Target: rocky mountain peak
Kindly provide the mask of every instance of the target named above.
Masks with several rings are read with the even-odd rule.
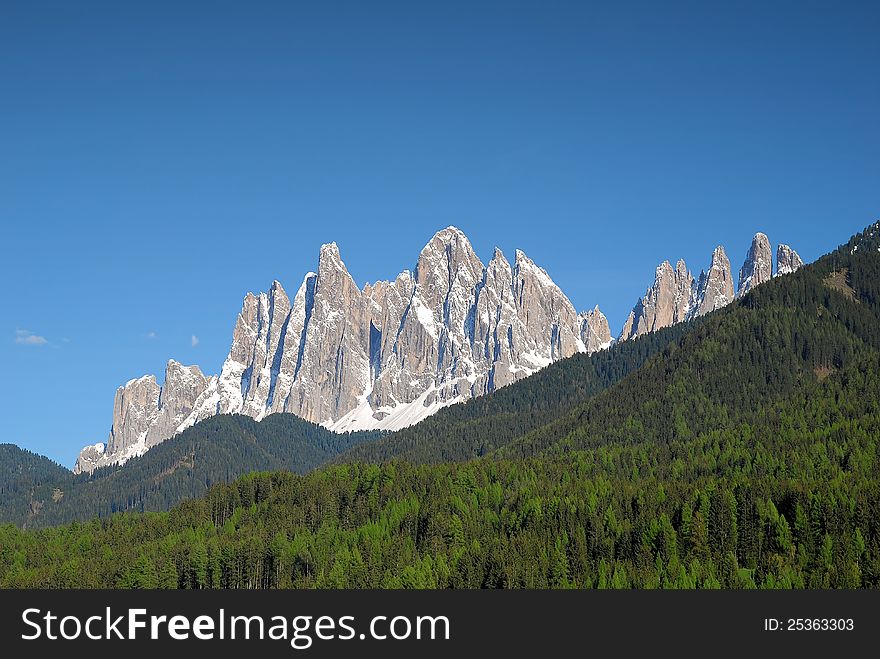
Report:
[[[494,250],[492,258],[487,265],[484,278],[484,284],[491,280],[498,281],[498,273],[504,273],[503,284],[509,288],[512,284],[512,267],[502,251],[497,246]]]
[[[419,273],[426,273],[435,265],[443,260],[457,263],[477,259],[470,241],[464,233],[453,225],[436,233],[423,248],[420,253],[418,261],[416,279],[420,281]]]
[[[725,271],[729,270],[729,259],[726,253],[725,249],[722,245],[718,245],[713,251],[712,258],[710,265],[710,271],[715,270],[724,274]]]
[[[686,278],[691,276],[688,270],[684,259],[679,259],[676,264],[676,273],[679,278]]]
[[[505,263],[509,266],[510,265],[507,259],[500,248],[496,246],[494,249],[492,258],[490,261],[490,263],[494,261],[497,262],[501,262]]]
[[[547,272],[533,261],[521,250],[517,249],[512,275],[513,279],[514,302],[520,319],[523,323],[525,335],[533,338],[535,342],[533,350],[529,353],[536,363],[543,367],[554,361],[587,350],[580,337],[580,325],[577,312],[572,304],[551,278]]]
[[[155,445],[181,431],[196,421],[188,421],[200,397],[208,386],[209,379],[204,376],[198,366],[186,366],[171,358],[166,364],[164,384],[160,387],[152,374],[128,382],[116,392],[111,430],[105,446],[99,450],[98,444],[87,447],[81,453],[74,468],[75,473],[86,471],[90,472],[97,468],[125,462],[132,457],[141,455]]]
[[[415,276],[420,300],[428,310],[442,310],[436,319],[447,318],[451,311],[455,316],[455,320],[463,323],[466,300],[461,299],[480,280],[484,266],[475,253],[469,240],[460,230],[454,227],[448,227],[434,235],[422,250],[417,261]]]
[[[776,272],[776,276],[788,274],[794,272],[803,266],[803,262],[797,253],[789,246],[784,244],[780,244],[777,249],[776,262],[777,263]]]
[[[534,267],[535,265],[533,261],[528,257],[524,251],[520,249],[516,249],[514,263],[521,267]]]
[[[729,259],[723,247],[719,245],[713,252],[709,270],[702,272],[696,286],[695,298],[692,312],[693,316],[701,316],[727,305],[734,300],[734,288]]]
[[[580,337],[585,347],[585,351],[589,354],[606,349],[613,343],[610,327],[607,319],[597,304],[592,310],[580,314],[579,318],[581,322]]]
[[[322,260],[329,259],[338,261],[341,260],[339,248],[336,242],[334,240],[333,242],[322,244],[319,250],[319,265]]]
[[[163,389],[172,388],[176,388],[194,380],[199,381],[204,381],[205,377],[200,369],[197,365],[193,365],[187,366],[173,359],[169,359],[166,365]]]
[[[673,271],[669,261],[664,261],[656,268],[654,283],[634,306],[623,327],[619,340],[626,340],[680,322],[700,316],[720,308],[734,300],[734,289],[729,260],[723,246],[718,245],[713,252],[709,269],[701,272],[696,281],[688,270],[684,260],[678,260]],[[746,260],[740,272],[739,296],[768,280],[772,269],[772,262],[769,238],[761,232],[754,235]],[[783,274],[803,265],[796,253],[787,246],[781,245],[777,253],[778,270]]]
[[[277,280],[273,280],[268,292],[268,295],[270,299],[277,295],[281,295],[285,298],[288,297],[286,292],[282,284]]]
[[[739,273],[737,297],[741,297],[754,287],[772,279],[772,249],[768,237],[760,232],[755,234],[743,265]]]
[[[654,282],[634,307],[625,323],[619,339],[623,341],[684,321],[690,312],[692,292],[694,281],[683,259],[679,260],[674,270],[669,260],[665,260],[659,264],[655,270]]]
[[[454,225],[450,225],[435,233],[428,245],[435,241],[439,241],[444,243],[461,242],[466,243],[470,245],[469,239],[463,231]]]
[[[341,273],[350,278],[350,275],[341,257],[340,251],[335,241],[321,246],[319,254],[318,267],[317,276],[327,278],[335,276],[336,273]]]

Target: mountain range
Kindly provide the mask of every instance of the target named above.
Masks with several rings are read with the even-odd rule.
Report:
[[[200,422],[124,465],[77,475],[16,447],[0,447],[0,520],[15,522],[0,526],[0,587],[263,587],[788,588],[864,588],[880,586],[880,407],[880,222],[814,263],[757,285],[717,311],[613,344],[610,349],[558,360],[532,376],[440,411],[401,431],[339,434],[290,414],[273,414],[258,422],[244,415],[218,415]],[[29,530],[71,520],[86,522]]]
[[[109,465],[121,465],[206,418],[221,414],[243,414],[258,420],[275,413],[291,413],[336,432],[363,430],[397,430],[414,424],[450,405],[478,397],[527,377],[554,362],[579,353],[593,354],[614,344],[608,320],[597,306],[580,314],[546,272],[518,249],[512,265],[498,248],[485,266],[479,259],[465,234],[453,226],[437,232],[421,251],[413,271],[405,270],[395,279],[357,287],[334,242],[321,246],[317,271],[307,273],[292,300],[278,280],[264,293],[247,293],[235,324],[231,348],[219,375],[206,376],[199,367],[169,360],[161,387],[153,374],[137,378],[118,388],[114,401],[112,426],[107,440],[81,449],[73,473],[90,472]],[[674,269],[667,260],[657,267],[654,282],[632,310],[617,340],[623,341],[704,315],[731,302],[772,277],[772,251],[766,234],[757,233],[739,273],[739,286],[735,293],[730,263],[723,247],[714,249],[709,268],[694,278],[680,259]],[[800,257],[789,246],[778,245],[776,275],[789,274],[803,265]]]

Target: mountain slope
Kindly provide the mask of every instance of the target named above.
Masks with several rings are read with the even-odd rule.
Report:
[[[305,473],[359,442],[374,440],[379,434],[371,432],[337,434],[291,415],[279,414],[267,417],[260,422],[242,415],[221,415],[205,420],[140,456],[130,459],[123,468],[102,468],[89,475],[75,475],[63,468],[45,469],[46,458],[31,457],[43,468],[41,479],[26,487],[6,487],[4,496],[0,500],[0,521],[27,526],[42,526],[106,516],[119,511],[153,511],[166,510],[185,499],[201,496],[213,483],[225,483],[252,471],[287,470],[297,473]]]
[[[559,360],[580,353],[593,354],[613,344],[608,320],[597,307],[580,314],[543,268],[518,249],[512,262],[498,248],[484,265],[461,230],[451,226],[436,233],[419,254],[413,271],[405,270],[392,281],[381,281],[358,288],[334,242],[321,247],[316,272],[308,272],[292,298],[276,280],[266,293],[246,294],[234,328],[232,345],[219,375],[206,376],[196,367],[168,361],[162,386],[151,374],[130,381],[116,391],[112,427],[107,441],[83,448],[73,470],[78,473],[125,462],[201,420],[217,414],[242,413],[258,420],[271,413],[289,412],[337,431],[364,429],[398,430],[412,425],[450,405],[490,393],[522,379]],[[696,281],[681,260],[674,271],[667,261],[657,269],[655,283],[635,307],[619,338],[626,340],[716,310],[735,299],[729,259],[721,245],[714,251],[710,267]],[[758,233],[740,272],[740,293],[769,279],[771,260],[767,237]],[[787,247],[778,255],[783,273],[795,269],[801,260]]]
[[[699,278],[695,279],[681,258],[674,267],[666,260],[656,268],[654,283],[632,309],[619,336],[618,341],[625,341],[688,320],[707,314],[730,303],[734,299],[733,278],[730,262],[723,247],[719,245],[713,252],[709,272],[701,271]],[[740,269],[736,297],[740,298],[753,288],[769,280],[773,272],[772,253],[769,238],[759,231],[753,238],[744,262]],[[791,274],[804,264],[797,253],[788,245],[780,244],[777,249],[776,275]]]
[[[627,344],[612,354],[607,351],[590,356],[580,355],[550,366],[531,377],[487,395],[445,409],[412,428],[390,434],[367,432],[337,434],[288,414],[273,414],[259,422],[242,415],[222,415],[208,418],[119,467],[107,467],[77,476],[60,467],[32,497],[18,491],[0,500],[0,520],[31,526],[42,526],[106,515],[125,510],[165,510],[184,499],[200,496],[211,483],[228,481],[247,472],[286,469],[302,474],[341,455],[347,460],[379,461],[392,455],[420,461],[466,460],[496,448],[499,441],[518,436],[571,409],[640,366],[647,359],[688,329],[683,324]],[[50,497],[55,490],[63,497],[56,502]],[[38,510],[29,514],[32,499]],[[548,398],[547,391],[563,392]],[[408,446],[415,447],[411,453],[403,449]]]
[[[423,463],[470,459],[497,450],[500,458],[532,456],[563,439],[578,448],[619,441],[668,441],[697,434],[707,428],[718,427],[796,391],[800,387],[873,352],[880,343],[878,313],[873,306],[849,302],[851,279],[864,299],[872,299],[878,254],[875,249],[864,249],[854,265],[849,262],[860,252],[856,245],[870,238],[870,229],[815,264],[756,286],[738,301],[705,317],[619,343],[607,352],[565,360],[507,390],[443,411],[415,426],[345,452],[336,461],[384,461],[398,458]],[[606,365],[618,369],[611,378],[602,374]],[[845,294],[828,284],[842,280]],[[643,351],[633,356],[631,349]]]
[[[53,495],[58,496],[54,491],[53,484],[64,481],[70,477],[70,471],[47,458],[10,444],[0,444],[0,501],[4,512],[3,519],[12,519],[22,523],[40,512],[44,501],[51,500]]]
[[[532,456],[561,441],[558,447],[581,448],[615,442],[669,442],[749,420],[766,407],[854,364],[880,358],[880,243],[880,226],[874,225],[832,253],[786,277],[778,277],[748,292],[740,301],[713,315],[639,370],[563,418],[554,421],[501,450],[502,456]]]
[[[0,525],[0,587],[347,588],[877,588],[880,584],[880,369],[874,359],[855,362],[764,410],[752,424],[740,424],[665,443],[612,444],[524,460],[479,459],[467,463],[366,465],[361,463],[326,468],[302,477],[286,473],[250,475],[160,515],[125,514],[89,523],[32,532]]]

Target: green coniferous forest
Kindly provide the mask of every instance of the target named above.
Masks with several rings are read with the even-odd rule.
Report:
[[[489,450],[553,420],[641,366],[647,360],[687,330],[678,325],[647,336],[643,340],[622,345],[611,355],[607,350],[590,356],[580,355],[552,365],[512,387],[444,409],[417,426],[384,437],[378,432],[358,432],[339,435],[290,414],[274,414],[259,422],[242,415],[211,417],[126,463],[124,468],[109,467],[78,476],[48,460],[8,444],[0,446],[0,522],[10,522],[30,528],[88,519],[124,511],[165,511],[181,501],[203,495],[212,484],[227,483],[250,471],[287,470],[302,474],[363,443],[375,445],[363,460],[376,461],[392,457],[435,462],[464,460],[486,454]],[[456,442],[433,442],[432,437],[456,437]],[[355,459],[353,452],[345,459]]]
[[[333,458],[335,463],[299,476],[288,471],[252,473],[164,512],[116,514],[55,527],[23,530],[13,523],[0,527],[0,585],[8,587],[300,587],[871,588],[880,583],[880,223],[812,265],[758,287],[737,302],[672,334],[633,342],[647,346],[642,364],[605,386],[584,385],[582,395],[571,395],[569,387],[592,376],[558,374],[533,394],[532,410],[519,418],[516,403],[482,402],[485,415],[432,418],[407,431],[359,443]],[[28,456],[28,471],[3,487],[44,487],[54,478],[53,467]],[[558,364],[557,369],[596,369],[580,358]],[[518,397],[518,383],[502,391],[508,402]]]
[[[123,511],[163,511],[184,500],[203,495],[214,483],[226,483],[251,471],[280,470],[305,473],[360,442],[374,440],[381,435],[375,432],[337,434],[289,414],[274,414],[259,423],[244,415],[221,416],[209,418],[127,463],[124,468],[106,467],[89,474],[76,475],[51,461],[11,445],[0,445],[0,521],[31,527],[86,520]]]

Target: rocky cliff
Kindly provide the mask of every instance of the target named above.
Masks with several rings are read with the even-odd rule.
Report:
[[[623,341],[706,314],[723,307],[773,276],[772,252],[770,241],[764,233],[758,232],[754,237],[739,273],[738,286],[735,293],[730,262],[722,245],[717,247],[713,252],[708,270],[702,271],[696,280],[688,270],[683,260],[679,260],[674,270],[668,260],[657,267],[653,284],[635,304],[627,319],[619,336],[619,340]],[[777,250],[777,275],[789,274],[804,265],[797,253],[789,246],[781,244]]]
[[[780,244],[777,249],[777,257],[776,276],[790,274],[803,266],[803,262],[797,253],[790,247],[784,244]]]
[[[317,271],[306,275],[292,300],[277,280],[266,293],[246,295],[234,327],[231,348],[218,376],[205,377],[198,368],[169,361],[162,388],[153,375],[129,382],[117,391],[111,432],[106,444],[84,448],[74,470],[88,472],[101,465],[120,464],[214,413],[242,413],[258,419],[274,412],[288,412],[338,431],[379,428],[393,430],[415,423],[446,405],[493,391],[528,375],[558,359],[608,348],[612,341],[608,321],[598,308],[580,314],[546,272],[518,249],[512,265],[498,248],[486,265],[482,263],[465,235],[453,226],[436,233],[420,253],[413,272],[404,271],[393,281],[382,281],[359,288],[345,266],[336,243],[321,246]]]
[[[737,293],[737,297],[741,297],[754,287],[772,279],[772,251],[769,239],[765,234],[759,232],[754,237],[744,263],[739,273],[739,279]]]

